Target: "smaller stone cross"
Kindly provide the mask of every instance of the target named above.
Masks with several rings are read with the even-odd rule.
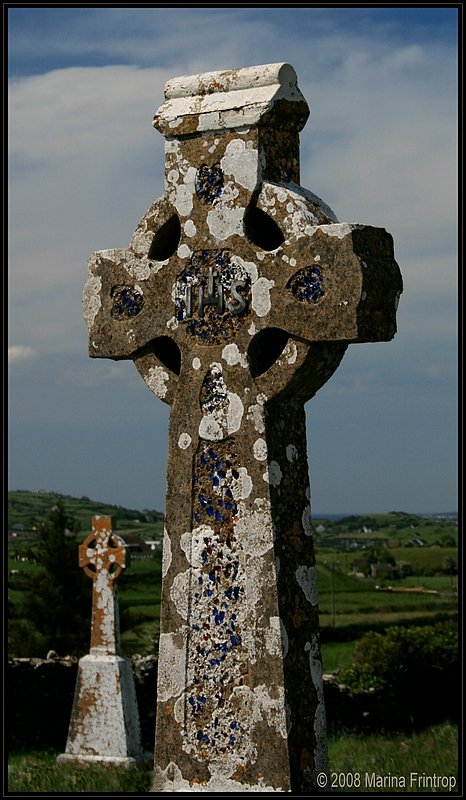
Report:
[[[79,566],[83,568],[86,575],[93,580],[91,638],[91,653],[97,650],[112,654],[119,653],[119,637],[118,608],[114,583],[126,566],[126,546],[123,540],[112,531],[112,522],[111,517],[103,516],[94,516],[92,520],[92,531],[79,547]]]
[[[121,655],[120,650],[117,597],[115,591],[115,581],[127,564],[125,541],[113,532],[112,519],[108,516],[94,516],[92,520],[92,531],[79,547],[79,564],[93,581],[91,636],[90,653],[80,659],[65,754],[58,755],[58,763],[98,763],[132,767],[153,756],[144,754],[141,747],[139,717],[131,661]]]

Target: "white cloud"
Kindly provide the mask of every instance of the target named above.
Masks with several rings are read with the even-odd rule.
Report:
[[[22,77],[13,77],[9,100],[10,183],[10,342],[32,342],[44,357],[34,362],[32,346],[13,345],[9,359],[29,368],[16,371],[12,423],[16,420],[14,458],[18,463],[21,486],[43,485],[43,442],[47,450],[56,442],[56,457],[46,459],[72,484],[65,488],[80,493],[70,471],[81,448],[81,470],[88,484],[89,452],[105,451],[105,466],[111,459],[115,469],[95,468],[95,493],[102,494],[99,481],[107,480],[119,503],[125,493],[149,493],[141,503],[152,507],[163,502],[164,459],[159,456],[159,440],[165,443],[168,408],[143,391],[132,363],[115,365],[87,358],[87,333],[80,308],[87,258],[94,249],[126,246],[139,219],[163,191],[163,138],[151,126],[166,80],[179,75],[277,61],[291,61],[313,115],[301,135],[301,185],[315,192],[333,207],[340,219],[385,227],[392,235],[405,286],[398,313],[398,335],[389,343],[351,346],[335,376],[310,404],[310,414],[328,420],[328,433],[320,437],[323,457],[328,457],[328,468],[317,466],[322,498],[332,492],[326,510],[357,511],[369,490],[362,481],[358,489],[343,468],[339,486],[336,465],[345,463],[341,441],[348,435],[348,459],[366,442],[378,464],[383,451],[387,484],[376,500],[380,507],[403,506],[403,501],[386,502],[400,463],[410,463],[411,454],[429,452],[429,462],[448,466],[456,311],[456,46],[444,31],[420,35],[420,25],[404,25],[403,9],[394,12],[395,24],[377,23],[371,9],[298,8],[39,8],[9,9],[18,24],[11,35],[10,56]],[[444,484],[445,496],[451,496],[451,466],[438,472],[435,481],[423,479],[423,492],[442,506],[438,483]],[[134,434],[133,388],[142,430],[158,431],[153,441]],[[154,448],[161,471],[160,500],[153,499]],[[408,472],[395,497],[411,497],[413,486]],[[63,466],[63,440],[73,444],[66,470]],[[312,450],[319,447],[319,424],[309,438]],[[98,414],[98,424],[90,439],[83,432]],[[135,452],[134,467],[128,467],[126,455],[122,463],[120,453]],[[120,486],[115,478],[118,463],[123,465]],[[129,436],[126,452],[121,436]]]
[[[456,301],[456,53],[443,42],[397,41],[362,25],[351,30],[317,10],[297,16],[283,14],[284,31],[267,16],[231,10],[185,13],[165,9],[133,14],[116,9],[102,15],[87,12],[76,17],[80,24],[67,43],[73,53],[94,53],[98,40],[101,53],[135,60],[134,64],[69,67],[13,80],[10,91],[11,171],[10,204],[10,294],[15,338],[36,339],[43,349],[83,349],[86,337],[80,306],[88,256],[95,249],[126,246],[137,223],[155,197],[163,193],[163,138],[151,127],[152,117],[162,100],[165,81],[177,74],[234,65],[289,59],[297,70],[299,84],[313,112],[301,136],[302,185],[317,193],[332,206],[340,219],[385,227],[392,234],[405,288],[400,304],[398,337],[412,335],[426,344],[440,334],[454,336],[454,305]],[[297,19],[312,21],[308,38],[300,33]],[[149,45],[159,66],[140,66],[150,60]],[[203,49],[194,46],[202,30]],[[96,27],[96,20],[106,20],[105,29]],[[55,53],[63,46],[56,35]],[[227,22],[231,36],[223,36]]]
[[[38,358],[40,354],[30,346],[22,345],[16,345],[8,347],[8,361],[10,364],[27,361]]]

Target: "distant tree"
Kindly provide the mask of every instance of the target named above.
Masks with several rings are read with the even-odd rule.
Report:
[[[23,600],[10,623],[9,640],[10,654],[19,657],[45,657],[48,651],[53,649],[60,655],[82,655],[89,648],[91,609],[91,586],[78,564],[77,522],[67,515],[63,503],[60,499],[52,510],[46,522],[38,525],[36,558],[41,570],[29,578],[28,585]]]
[[[395,568],[396,564],[395,558],[387,549],[380,546],[376,546],[367,550],[362,556],[360,560],[359,568],[367,575],[371,575],[371,566],[379,564],[388,564]]]

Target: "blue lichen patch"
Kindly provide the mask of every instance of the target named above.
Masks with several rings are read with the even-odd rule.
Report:
[[[234,689],[243,685],[248,671],[242,633],[246,620],[245,597],[245,573],[240,561],[241,544],[235,535],[235,524],[239,511],[233,493],[233,485],[238,476],[238,453],[223,443],[211,447],[202,445],[197,453],[195,465],[193,523],[197,536],[196,556],[193,560],[193,593],[190,614],[189,657],[188,666],[190,677],[186,707],[189,723],[185,732],[190,748],[205,758],[240,747],[245,739],[246,729],[237,716],[232,700]]]
[[[201,409],[204,414],[214,415],[219,412],[225,412],[228,407],[228,394],[226,385],[223,379],[223,375],[220,365],[213,365],[206,374],[200,392],[200,401]],[[219,481],[218,475],[215,479],[217,486]]]
[[[113,301],[111,316],[117,319],[132,318],[138,315],[142,310],[144,303],[144,299],[141,291],[131,286],[118,285],[111,288],[110,296]]]
[[[219,163],[209,166],[203,163],[197,170],[195,182],[195,190],[198,197],[205,202],[211,204],[222,194],[224,183],[224,175]]]
[[[324,293],[322,285],[322,270],[316,266],[308,266],[300,270],[292,276],[288,282],[287,287],[299,301],[307,303],[317,303],[323,297]]]

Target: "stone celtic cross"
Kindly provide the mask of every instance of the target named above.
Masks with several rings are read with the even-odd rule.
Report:
[[[126,547],[124,541],[112,531],[112,521],[110,517],[102,516],[94,516],[92,520],[92,531],[82,543],[79,548],[79,566],[84,569],[85,574],[93,580],[91,634],[91,653],[99,650],[111,654],[119,653],[119,626],[114,583],[126,566]]]
[[[149,389],[171,406],[158,682],[154,792],[315,791],[318,773],[327,769],[315,564],[312,540],[304,404],[334,373],[349,343],[392,339],[395,332],[395,312],[402,285],[390,235],[385,230],[357,224],[340,224],[324,202],[299,185],[299,134],[310,112],[289,64],[268,65],[169,80],[153,125],[165,136],[165,194],[152,205],[137,227],[128,248],[98,251],[91,256],[84,297],[90,356],[133,360]]]
[[[130,660],[120,654],[118,609],[115,582],[127,564],[125,542],[112,531],[112,518],[108,516],[93,516],[92,521],[92,531],[79,547],[79,565],[92,580],[92,611],[90,652],[79,660],[77,677],[65,753],[56,757],[59,763],[93,763],[134,766],[148,759],[142,751],[136,693]]]

